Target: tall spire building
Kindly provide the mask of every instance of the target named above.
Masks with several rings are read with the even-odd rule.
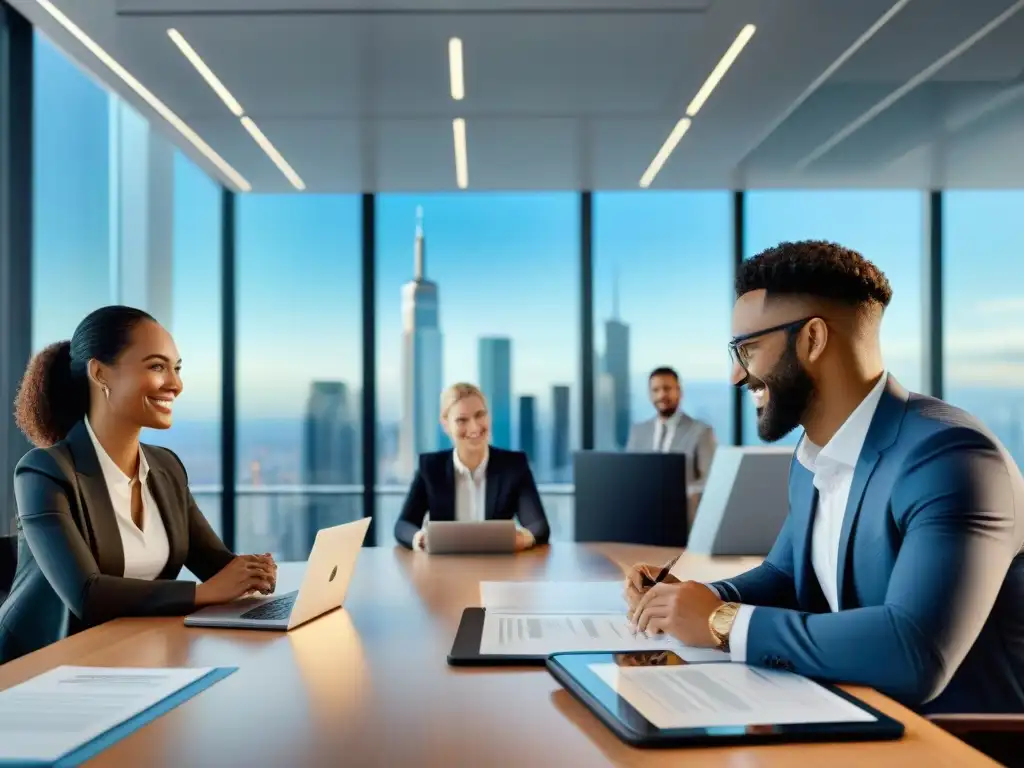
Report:
[[[423,209],[418,207],[414,247],[414,278],[402,287],[402,324],[403,342],[401,380],[402,384],[402,420],[399,438],[399,473],[404,479],[412,476],[419,454],[438,450],[440,433],[438,424],[443,372],[442,367],[442,336],[440,328],[438,285],[426,278],[426,246],[423,225]]]
[[[599,378],[599,392],[602,385],[605,389],[605,397],[609,399],[613,405],[612,425],[614,444],[621,449],[627,445],[631,423],[629,374],[629,326],[619,319],[619,279],[617,266],[613,276],[612,316],[605,323],[605,352],[603,362],[603,377]]]

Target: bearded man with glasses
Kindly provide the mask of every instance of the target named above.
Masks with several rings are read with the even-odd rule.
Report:
[[[999,440],[973,416],[939,400],[907,392],[883,367],[879,326],[893,293],[886,277],[859,253],[830,242],[781,243],[742,263],[737,276],[732,338],[733,384],[748,389],[756,404],[758,433],[765,441],[777,441],[798,427],[805,429],[789,472],[789,514],[769,555],[761,565],[734,578],[708,585],[663,578],[658,566],[635,565],[625,588],[631,617],[640,630],[668,632],[686,644],[724,649],[734,661],[787,670],[821,680],[870,686],[921,712],[1024,713],[1024,477]]]

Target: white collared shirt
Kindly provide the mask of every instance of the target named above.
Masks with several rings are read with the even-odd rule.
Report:
[[[838,611],[838,562],[841,533],[856,466],[874,415],[885,388],[888,377],[887,371],[883,371],[881,378],[823,448],[814,445],[805,435],[798,445],[796,457],[802,466],[814,474],[813,483],[818,492],[818,501],[814,516],[811,539],[811,563],[823,593],[832,611]],[[742,663],[746,661],[747,637],[753,606],[741,605],[730,633],[730,651],[732,660]]]
[[[140,446],[138,475],[137,479],[130,478],[119,468],[100,443],[86,417],[85,422],[87,430],[97,455],[118,525],[124,554],[124,577],[147,580],[156,579],[163,570],[169,557],[169,542],[162,517],[147,483],[149,468],[144,452]],[[142,530],[133,522],[131,506],[132,487],[135,482],[141,483],[142,513]]]
[[[669,453],[676,432],[682,417],[682,410],[677,410],[672,416],[665,418],[658,416],[655,421],[654,440],[652,448],[654,452]]]
[[[470,470],[460,459],[457,451],[453,451],[453,461],[455,472],[455,520],[462,522],[478,522],[486,520],[486,487],[487,481],[486,474],[490,455],[488,450],[480,463],[474,470]]]

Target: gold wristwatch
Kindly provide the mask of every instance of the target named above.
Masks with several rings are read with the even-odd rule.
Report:
[[[730,632],[739,608],[739,604],[734,602],[726,602],[719,606],[710,614],[708,622],[709,629],[717,648],[725,652],[729,652],[729,640]]]

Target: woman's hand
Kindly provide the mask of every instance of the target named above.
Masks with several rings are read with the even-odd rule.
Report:
[[[523,551],[532,548],[535,543],[535,539],[529,531],[521,528],[517,528],[516,532],[515,551]]]
[[[196,590],[196,607],[227,603],[251,592],[257,592],[263,594],[271,594],[276,588],[277,567],[271,555],[267,553],[262,555],[238,555],[213,577],[199,585]]]

